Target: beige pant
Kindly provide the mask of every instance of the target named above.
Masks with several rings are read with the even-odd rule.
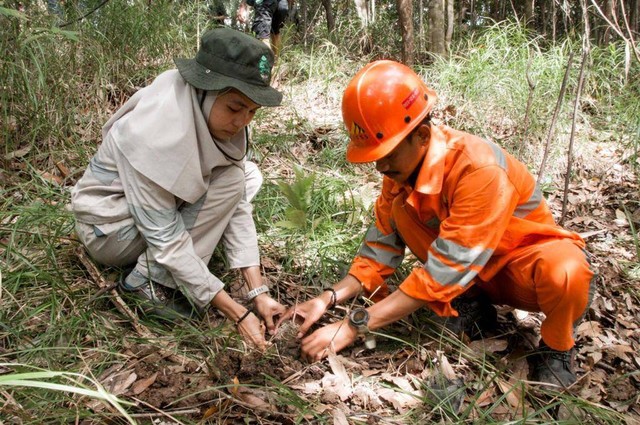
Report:
[[[192,240],[195,253],[207,264],[220,240],[225,238],[225,233],[232,234],[235,239],[242,238],[243,229],[234,229],[229,225],[234,213],[238,207],[238,202],[230,202],[229,199],[237,199],[238,190],[244,190],[244,201],[251,202],[262,185],[262,175],[254,163],[246,161],[244,175],[238,166],[221,167],[214,170],[208,190],[195,204],[184,204],[178,208]],[[76,222],[76,232],[89,253],[97,262],[106,265],[119,267],[136,264],[135,269],[138,273],[132,273],[126,280],[130,286],[136,287],[146,282],[147,277],[168,287],[177,288],[170,274],[161,266],[154,261],[147,251],[146,243],[136,228],[133,218],[128,218],[120,221],[97,226],[80,222]],[[242,264],[242,259],[228,258],[231,265]]]

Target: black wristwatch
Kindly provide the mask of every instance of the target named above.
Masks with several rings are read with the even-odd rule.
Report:
[[[375,336],[369,331],[368,324],[369,318],[369,314],[367,310],[363,308],[356,308],[350,312],[348,317],[349,325],[353,327],[357,330],[359,335],[364,335],[365,343],[365,347],[369,349],[374,349],[376,346]]]
[[[364,334],[369,332],[368,325],[369,318],[369,314],[367,310],[363,308],[356,308],[351,311],[348,316],[349,320],[349,324],[357,330],[359,334]]]

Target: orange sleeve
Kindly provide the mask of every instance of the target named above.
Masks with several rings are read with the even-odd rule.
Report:
[[[374,301],[378,301],[387,296],[389,292],[388,287],[385,280],[394,273],[395,268],[373,259],[362,255],[357,255],[354,259],[351,267],[349,273],[355,277],[361,282],[366,295]],[[386,177],[383,180],[382,191],[376,200],[375,209],[375,226],[378,232],[387,235],[394,232],[391,222],[391,207],[393,200],[398,194],[398,190],[392,180]],[[363,245],[369,244],[377,249],[395,253],[395,255],[404,255],[404,245],[401,252],[395,252],[396,247],[386,246],[367,241],[366,236]]]

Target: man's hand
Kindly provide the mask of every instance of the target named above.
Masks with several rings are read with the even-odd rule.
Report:
[[[267,329],[271,335],[275,334],[276,328],[274,320],[277,316],[285,314],[286,308],[268,295],[265,293],[257,296],[254,300],[256,309],[261,317],[264,319]]]
[[[247,317],[240,322],[237,326],[238,331],[241,335],[247,344],[260,350],[265,350],[267,343],[264,336],[265,332],[265,328],[261,321],[251,312]]]
[[[353,343],[357,336],[357,330],[348,324],[347,319],[320,328],[310,335],[302,340],[301,351],[302,358],[311,363],[322,359],[328,356],[330,350],[336,353]]]
[[[291,307],[279,320],[276,327],[280,326],[280,324],[286,320],[293,319],[295,322],[299,317],[305,320],[300,327],[296,337],[301,338],[306,334],[310,327],[320,319],[327,310],[328,304],[319,296],[301,304]]]

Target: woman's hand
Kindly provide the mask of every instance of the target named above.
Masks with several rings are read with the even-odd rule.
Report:
[[[265,333],[265,328],[263,323],[254,314],[250,312],[247,317],[246,317],[237,324],[237,329],[247,344],[260,350],[265,350],[267,343],[264,335]]]
[[[301,349],[302,358],[311,363],[322,359],[327,356],[332,351],[336,353],[353,343],[357,337],[357,330],[348,324],[347,319],[320,328],[310,335],[302,340]]]
[[[254,347],[263,350],[267,344],[265,338],[265,327],[257,317],[235,301],[223,290],[220,290],[216,295],[211,302],[214,307],[218,309],[230,320],[235,321],[237,329],[243,338],[245,342]]]
[[[281,316],[285,313],[286,309],[285,307],[265,293],[259,295],[254,299],[256,310],[266,323],[267,329],[271,335],[275,334],[276,328],[274,320],[277,316]]]
[[[291,307],[279,320],[276,327],[280,326],[280,324],[286,320],[291,319],[295,321],[299,318],[305,319],[301,325],[298,333],[296,337],[301,338],[305,335],[312,325],[318,321],[324,314],[329,305],[319,296],[301,304]]]

